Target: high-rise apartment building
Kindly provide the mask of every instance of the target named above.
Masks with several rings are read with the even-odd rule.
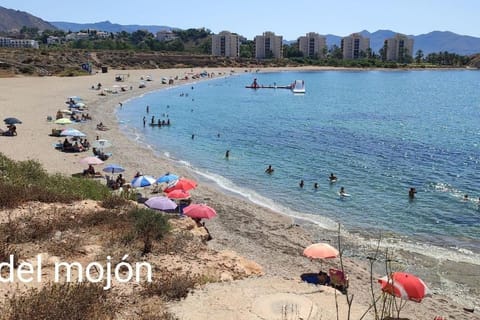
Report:
[[[277,36],[272,32],[267,31],[260,36],[256,36],[254,40],[255,44],[255,58],[260,59],[276,58],[279,59],[283,57],[283,45],[282,40],[283,42],[282,36]]]
[[[414,40],[402,34],[397,34],[392,38],[386,39],[384,43],[384,52],[386,60],[394,61],[403,62],[407,56],[413,56],[413,50]]]
[[[341,43],[341,48],[343,55],[343,59],[357,59],[366,56],[367,52],[370,47],[370,39],[364,37],[358,33],[354,33],[346,37],[342,38]]]
[[[216,35],[212,35],[212,55],[214,56],[231,57],[235,58],[239,57],[240,53],[240,42],[239,35],[231,33],[227,31],[223,31]]]
[[[302,36],[298,38],[298,46],[299,50],[303,55],[305,57],[312,57],[310,58],[323,57],[325,50],[327,48],[326,43],[326,38],[317,33],[311,32],[306,34],[306,36]]]

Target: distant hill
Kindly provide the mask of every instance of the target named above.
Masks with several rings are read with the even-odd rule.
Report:
[[[8,32],[17,30],[21,30],[25,26],[31,28],[37,28],[40,30],[44,30],[48,29],[52,30],[56,29],[54,26],[47,22],[26,12],[10,9],[5,8],[0,6],[0,32]]]
[[[92,23],[88,23],[84,24],[58,21],[49,22],[61,30],[68,31],[77,32],[81,30],[93,29],[101,31],[112,32],[114,33],[124,31],[130,33],[134,32],[138,30],[147,30],[155,35],[159,31],[166,30],[179,29],[167,26],[147,25],[126,25],[114,24],[107,20],[107,21]]]

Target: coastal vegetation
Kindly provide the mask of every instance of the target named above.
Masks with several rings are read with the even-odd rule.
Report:
[[[30,74],[72,76],[88,74],[79,67],[86,64],[99,68],[104,65],[119,69],[189,67],[237,67],[254,68],[258,67],[317,66],[360,68],[440,68],[478,66],[478,56],[464,56],[446,51],[442,52],[425,54],[420,50],[410,53],[406,53],[400,61],[387,61],[381,49],[378,53],[371,50],[362,53],[359,59],[351,60],[343,59],[341,48],[335,45],[323,51],[321,55],[307,58],[299,51],[297,43],[283,44],[283,59],[255,59],[255,48],[254,41],[244,39],[240,46],[240,57],[235,59],[211,56],[211,42],[212,32],[206,28],[181,30],[173,30],[175,38],[168,41],[158,41],[152,33],[145,30],[140,30],[130,33],[124,31],[110,34],[106,37],[97,35],[97,30],[83,30],[89,37],[47,44],[48,37],[53,36],[63,39],[68,33],[60,30],[46,30],[39,34],[37,29],[24,27],[20,32],[21,36],[39,41],[41,49],[13,49],[1,48],[0,53],[0,74]]]

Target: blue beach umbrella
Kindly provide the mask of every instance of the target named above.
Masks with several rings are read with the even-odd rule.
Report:
[[[124,168],[118,165],[114,164],[110,164],[104,168],[103,169],[102,171],[113,174],[118,173],[124,172],[125,170]]]
[[[142,175],[133,179],[131,182],[131,186],[135,188],[142,187],[150,186],[156,182],[156,180],[154,177]]]
[[[22,123],[19,119],[11,117],[7,118],[4,119],[5,124],[10,125],[20,124]]]
[[[168,173],[160,177],[156,180],[157,183],[161,183],[166,182],[164,183],[169,183],[173,181],[178,180],[179,178],[178,176],[173,174]]]

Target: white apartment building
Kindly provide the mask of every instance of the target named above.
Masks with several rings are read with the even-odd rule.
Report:
[[[317,33],[311,32],[303,36],[299,37],[297,41],[299,50],[303,55],[305,57],[324,57],[324,52],[327,47],[326,42],[326,37],[325,37]]]
[[[343,59],[357,59],[362,57],[362,53],[366,54],[368,49],[370,48],[370,39],[364,37],[358,33],[354,33],[346,37],[342,38],[341,43],[341,48],[343,55]]]
[[[386,60],[393,61],[403,61],[406,56],[413,56],[413,50],[414,40],[402,34],[397,34],[392,38],[386,39],[384,43],[384,47]]]
[[[255,58],[258,59],[274,58],[279,59],[283,57],[283,36],[276,36],[273,32],[267,31],[260,36],[256,36],[254,40],[255,44]]]
[[[163,30],[156,33],[156,39],[159,41],[164,42],[171,41],[177,39],[177,36],[170,30]]]
[[[235,58],[239,57],[240,53],[240,40],[238,34],[233,34],[227,31],[223,31],[216,35],[212,35],[212,55],[215,56],[230,57]]]
[[[39,48],[39,44],[36,40],[22,39],[15,39],[3,37],[0,37],[0,47],[22,48],[33,48],[37,49]]]

